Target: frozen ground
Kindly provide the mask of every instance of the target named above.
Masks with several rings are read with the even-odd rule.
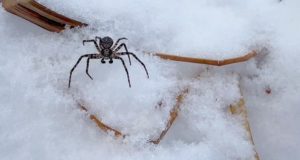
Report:
[[[59,34],[49,33],[0,9],[0,108],[0,159],[67,159],[205,159],[209,160],[230,159],[252,159],[254,154],[252,146],[247,141],[242,127],[238,120],[225,112],[227,106],[240,98],[238,83],[241,76],[241,86],[248,108],[250,121],[258,153],[263,160],[274,160],[299,159],[300,133],[299,121],[300,107],[299,91],[300,69],[298,63],[300,48],[300,2],[296,0],[285,0],[279,4],[277,0],[249,0],[245,1],[231,0],[174,1],[126,0],[92,0],[88,2],[81,0],[60,1],[56,0],[38,0],[42,3],[61,13],[91,24],[86,29],[69,31]],[[130,50],[136,53],[148,67],[150,79],[146,78],[143,68],[134,60],[132,66],[128,66],[133,88],[128,88],[125,72],[119,62],[103,65],[98,61],[91,61],[90,74],[95,78],[92,82],[85,74],[85,60],[80,64],[73,74],[72,88],[68,92],[67,85],[69,71],[80,55],[96,51],[92,44],[82,45],[82,39],[92,38],[97,35],[102,36],[108,35],[114,38],[128,37],[127,44]],[[189,56],[219,59],[242,55],[253,48],[260,51],[257,58],[248,62],[219,68],[202,65],[184,64],[163,61],[154,57],[143,55],[143,51],[160,51]],[[174,96],[186,86],[193,86],[184,104],[179,117],[160,145],[156,147],[145,142],[149,139],[157,136],[164,125],[170,108],[174,102]],[[109,124],[129,135],[125,140],[117,140],[99,130],[76,106],[70,92],[88,102],[89,109]],[[154,107],[162,99],[166,105],[162,108]],[[266,88],[271,88],[271,95],[265,92]]]

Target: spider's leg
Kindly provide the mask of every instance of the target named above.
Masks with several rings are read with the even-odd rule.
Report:
[[[83,45],[87,42],[93,42],[95,46],[99,53],[101,53],[101,50],[99,46],[96,41],[97,40],[92,40],[94,39],[90,40],[83,40]]]
[[[74,70],[80,62],[82,58],[87,57],[88,57],[92,54],[85,54],[87,55],[82,55],[78,60],[71,70],[70,72],[69,79],[68,88],[70,88],[71,82],[71,80],[72,74]]]
[[[99,38],[99,43],[101,41],[101,37],[96,36],[95,38],[96,42]]]
[[[89,68],[89,64],[90,58],[91,57],[87,58],[87,64],[86,69],[86,73],[89,77],[89,79],[90,77],[92,81],[93,79],[88,72]]]
[[[113,58],[117,59],[121,60],[121,61],[126,72],[129,85],[130,89],[131,87],[131,86],[129,74],[126,66],[124,61],[121,57],[117,57],[117,56]]]
[[[101,37],[96,36],[95,39],[96,41],[99,40],[99,45],[101,49],[104,49],[102,45],[101,44]]]
[[[110,58],[109,63],[112,64],[113,62],[112,58]]]
[[[115,52],[116,52],[120,49],[122,49],[120,48],[124,46],[126,52],[129,53],[127,47],[125,43],[120,44],[114,51]],[[127,54],[128,56],[130,66],[131,64],[131,60],[129,54]]]
[[[127,40],[127,38],[123,37],[121,38],[119,38],[113,46],[112,49],[113,50],[117,47],[119,42],[122,40]]]
[[[149,78],[149,75],[146,67],[144,63],[134,54],[130,52],[119,52],[115,54],[119,55],[123,55],[128,54],[129,56],[129,54],[133,56],[144,68],[148,78]]]

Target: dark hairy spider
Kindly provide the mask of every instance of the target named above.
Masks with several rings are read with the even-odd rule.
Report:
[[[149,75],[146,67],[142,61],[134,54],[128,51],[125,43],[121,43],[119,46],[118,43],[122,40],[127,40],[127,38],[119,38],[114,45],[113,39],[107,36],[102,38],[96,36],[95,39],[87,40],[83,40],[83,45],[87,42],[93,42],[96,48],[99,53],[91,54],[86,54],[81,56],[73,67],[70,72],[69,78],[69,82],[68,86],[70,89],[71,84],[71,80],[72,74],[74,70],[83,58],[87,57],[86,73],[90,79],[94,80],[93,79],[90,75],[88,71],[89,67],[89,63],[90,59],[100,59],[103,64],[107,62],[104,60],[109,60],[110,65],[111,64],[113,63],[113,59],[116,59],[121,61],[126,72],[129,86],[130,88],[131,86],[128,70],[124,61],[120,56],[124,55],[128,55],[130,66],[131,64],[130,55],[132,55],[144,68],[148,78],[149,78]],[[126,52],[117,52],[123,47],[124,47]],[[97,42],[99,39],[99,45]]]

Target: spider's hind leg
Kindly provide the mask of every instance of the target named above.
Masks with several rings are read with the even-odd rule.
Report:
[[[99,53],[100,51],[101,53],[101,47],[100,49],[101,45],[99,48],[99,46],[96,41],[97,40],[92,39],[90,40],[84,40],[82,41],[83,45],[87,42],[93,42],[95,46]]]
[[[113,51],[118,45],[121,40],[127,40],[127,38],[125,37],[121,37],[123,38],[119,38],[116,42],[112,48]]]

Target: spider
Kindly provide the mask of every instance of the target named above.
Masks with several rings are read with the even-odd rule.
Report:
[[[83,58],[87,57],[86,73],[91,80],[93,80],[92,76],[90,75],[88,71],[89,67],[89,63],[90,59],[100,59],[103,64],[107,62],[104,60],[109,60],[110,65],[111,64],[113,63],[113,59],[117,59],[121,61],[126,72],[128,81],[129,87],[131,87],[131,85],[128,71],[124,61],[120,56],[124,55],[128,55],[130,66],[131,64],[130,55],[132,55],[144,68],[148,78],[149,78],[149,75],[146,67],[142,61],[134,54],[128,51],[125,43],[121,43],[118,47],[118,43],[122,40],[126,40],[128,39],[124,37],[118,39],[114,45],[113,39],[107,36],[102,38],[96,36],[95,39],[87,40],[83,40],[83,45],[87,42],[93,42],[96,48],[99,53],[89,54],[82,55],[77,61],[75,65],[73,67],[70,72],[69,78],[69,82],[68,86],[70,89],[71,84],[71,80],[72,74],[74,70]],[[118,52],[118,50],[122,48],[120,47],[125,47],[126,52]],[[99,39],[99,45],[97,42]]]

